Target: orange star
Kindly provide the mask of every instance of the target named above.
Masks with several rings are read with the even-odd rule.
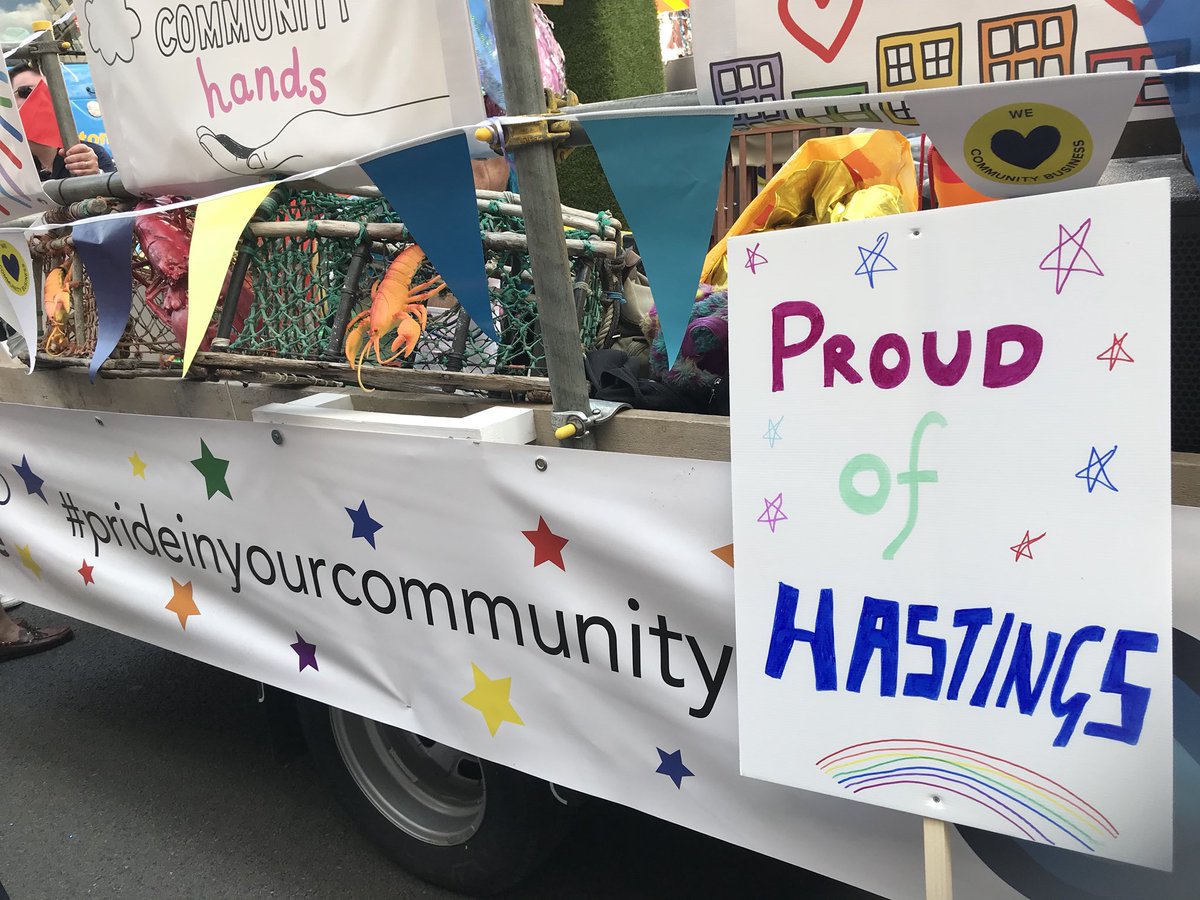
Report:
[[[546,562],[551,562],[565,572],[565,567],[562,556],[562,551],[569,540],[553,533],[543,518],[539,517],[538,529],[534,530],[522,531],[522,533],[534,547],[534,560],[533,564],[535,568]]]
[[[83,579],[85,586],[90,585],[95,583],[92,575],[94,567],[88,564],[85,558],[80,569],[77,570]]]
[[[181,584],[172,577],[173,596],[165,608],[175,613],[178,617],[182,628],[186,630],[188,617],[201,614],[194,601],[192,583]]]

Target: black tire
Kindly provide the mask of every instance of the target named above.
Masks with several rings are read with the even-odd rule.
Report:
[[[410,872],[431,883],[468,895],[489,896],[511,889],[534,873],[566,836],[581,798],[544,781],[472,756],[404,731],[312,701],[297,697],[300,722],[313,759],[356,824],[392,858]]]

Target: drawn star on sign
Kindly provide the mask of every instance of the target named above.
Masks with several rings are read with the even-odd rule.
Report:
[[[694,777],[694,773],[687,768],[683,763],[680,749],[669,753],[660,748],[656,748],[660,756],[661,762],[655,773],[667,775],[674,783],[677,789],[681,789],[683,777]]]
[[[1122,362],[1135,363],[1134,359],[1124,347],[1124,342],[1128,337],[1128,332],[1118,337],[1114,332],[1112,344],[1095,358],[1099,361],[1108,362],[1110,372],[1114,370],[1117,364]]]
[[[42,574],[42,570],[40,566],[33,558],[31,553],[30,544],[23,547],[17,545],[17,549],[22,565],[28,569],[41,581]]]
[[[81,567],[78,571],[82,578],[85,586],[94,584],[95,583],[93,575],[94,566],[88,564],[88,562],[84,559]]]
[[[37,494],[48,506],[48,501],[45,496],[43,489],[44,479],[36,475],[28,464],[27,458],[24,454],[20,465],[13,465],[13,467],[22,479],[29,495]]]
[[[510,701],[511,677],[491,679],[473,662],[474,689],[461,698],[463,702],[479,711],[483,715],[490,733],[494,738],[502,723],[509,722],[518,725],[525,725]]]
[[[319,672],[319,669],[316,658],[316,645],[306,642],[300,634],[296,632],[297,642],[290,645],[297,655],[299,663],[299,671],[303,672],[306,668],[310,667]]]
[[[534,559],[533,564],[535,568],[546,562],[552,563],[565,572],[565,566],[562,556],[562,552],[569,540],[553,533],[543,518],[539,516],[538,526],[536,530],[527,530],[521,532],[534,547]]]
[[[218,492],[233,500],[227,483],[226,476],[230,460],[219,458],[212,453],[203,440],[201,440],[201,457],[190,462],[204,476],[208,499],[212,499]]]
[[[371,517],[364,498],[357,509],[344,508],[353,523],[352,539],[359,538],[365,539],[373,549],[376,548],[375,535],[383,526]]]
[[[196,616],[201,614],[194,601],[192,583],[181,584],[172,577],[173,595],[165,608],[178,616],[182,628],[186,630],[188,618],[192,616]]]
[[[136,450],[133,455],[127,458],[132,468],[132,476],[141,478],[145,481],[146,463],[140,457]]]
[[[783,500],[783,494],[780,492],[774,500],[764,498],[764,512],[756,519],[760,523],[768,524],[773,535],[779,523],[788,520],[788,516],[784,512],[782,508]]]

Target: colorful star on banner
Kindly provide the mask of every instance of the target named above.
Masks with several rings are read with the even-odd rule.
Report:
[[[1109,363],[1109,372],[1113,371],[1118,363],[1123,362],[1132,363],[1136,362],[1124,347],[1124,342],[1128,337],[1128,332],[1118,337],[1114,332],[1112,344],[1096,357],[1097,360]]]
[[[1063,225],[1059,225],[1059,243],[1041,262],[1039,268],[1044,271],[1056,272],[1056,294],[1062,295],[1072,275],[1078,272],[1104,277],[1104,272],[1086,247],[1086,243],[1092,229],[1093,221],[1090,217],[1073,232]]]
[[[31,571],[40,581],[42,571],[41,567],[32,557],[30,545],[16,547],[22,565]]]
[[[498,341],[492,318],[491,304],[481,240],[469,146],[465,134],[459,133],[360,163],[361,167],[385,196],[463,309],[488,337]]]
[[[85,586],[92,585],[95,583],[93,575],[94,566],[88,564],[87,560],[83,559],[82,565],[78,571],[82,578]]]
[[[29,495],[36,495],[40,497],[44,503],[48,503],[43,490],[44,479],[36,475],[28,464],[27,458],[24,454],[20,465],[13,465],[13,467],[22,479]]]
[[[306,642],[300,634],[296,632],[297,642],[290,645],[297,655],[299,664],[299,671],[303,672],[306,668],[310,667],[316,671],[320,671],[316,659],[316,645]]]
[[[197,616],[201,614],[194,601],[192,583],[181,584],[172,577],[173,595],[165,608],[178,616],[181,627],[186,630],[188,618],[192,616]]]
[[[92,284],[98,321],[96,345],[89,368],[90,379],[93,383],[100,368],[113,352],[124,333],[130,317],[132,298],[132,269],[129,262],[132,243],[133,218],[103,218],[77,222],[72,231],[74,245]]]
[[[490,733],[494,738],[502,723],[509,722],[518,725],[525,725],[510,701],[511,677],[491,679],[476,665],[472,663],[474,682],[474,689],[461,698],[463,702],[479,711],[483,715]]]
[[[188,281],[188,321],[183,363],[183,376],[187,373],[207,331],[218,301],[221,287],[229,268],[236,243],[253,215],[272,188],[270,182],[202,202],[197,206],[189,254]]]
[[[204,476],[208,499],[212,499],[218,491],[232,500],[226,477],[229,461],[215,456],[211,452],[204,441],[201,440],[201,457],[190,462]]]
[[[553,533],[543,518],[539,517],[538,526],[536,530],[521,531],[534,548],[534,559],[533,564],[535,568],[547,562],[552,563],[565,572],[565,566],[562,556],[562,550],[570,541]]]
[[[1102,455],[1098,451],[1094,446],[1091,450],[1088,465],[1075,474],[1075,478],[1086,481],[1089,495],[1093,492],[1097,485],[1102,485],[1113,492],[1119,492],[1108,476],[1107,466],[1116,454],[1118,447],[1114,446],[1112,450]]]
[[[371,517],[364,498],[357,509],[345,508],[353,523],[352,539],[359,538],[365,539],[374,550],[376,546],[375,535],[383,526]]]
[[[767,432],[763,435],[763,439],[767,440],[771,448],[774,449],[776,443],[783,440],[780,430],[785,417],[781,417],[778,421],[773,420],[769,420]]]
[[[127,458],[131,465],[133,477],[139,477],[145,480],[146,464],[140,457],[136,451],[132,456]]]
[[[660,756],[661,762],[655,773],[663,774],[669,777],[674,783],[677,789],[681,789],[683,778],[688,777],[694,777],[694,773],[689,770],[682,762],[681,749],[668,753],[660,748],[656,748]]]
[[[1031,537],[1031,532],[1027,530],[1023,539],[1017,545],[1009,547],[1015,554],[1014,562],[1019,562],[1021,558],[1034,559],[1032,552],[1032,545],[1046,537],[1048,533],[1044,533],[1035,538]]]
[[[773,535],[776,531],[776,527],[780,522],[789,520],[782,508],[783,500],[783,494],[779,493],[773,500],[764,498],[764,503],[765,507],[763,513],[758,517],[757,521],[768,525]]]
[[[730,117],[721,115],[686,115],[682,116],[649,116],[588,120],[585,127],[611,185],[633,231],[652,289],[669,361],[673,363],[686,333],[711,234],[712,219],[729,145]]]

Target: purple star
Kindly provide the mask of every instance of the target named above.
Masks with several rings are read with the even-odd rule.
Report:
[[[316,658],[316,646],[305,641],[301,635],[296,632],[297,642],[290,645],[297,655],[299,659],[299,671],[303,672],[306,668],[310,667],[319,672],[319,669]]]
[[[655,772],[666,775],[674,782],[677,789],[681,789],[683,777],[695,777],[693,773],[683,764],[680,750],[668,753],[661,748],[657,748],[661,761],[660,765]]]
[[[42,488],[44,480],[35,474],[30,467],[25,456],[24,454],[20,466],[14,464],[13,467],[23,480],[27,489],[29,495],[37,494],[48,505],[48,501],[43,492]]]
[[[375,535],[383,526],[370,516],[364,499],[357,509],[344,508],[351,518],[354,525],[352,534],[352,538],[364,538],[372,548],[376,548]]]

